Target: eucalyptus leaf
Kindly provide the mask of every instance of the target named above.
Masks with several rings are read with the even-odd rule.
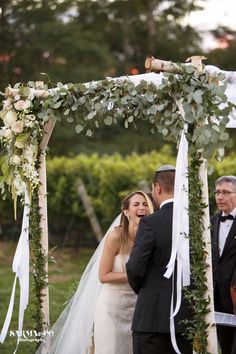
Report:
[[[209,129],[205,129],[204,133],[207,138],[211,138],[211,134],[212,135],[210,130]]]
[[[192,95],[193,100],[198,104],[201,104],[203,100],[202,98],[203,92],[202,90],[196,90]]]
[[[168,132],[168,129],[164,128],[162,131],[163,136],[167,136]]]
[[[126,105],[128,102],[127,97],[125,96],[121,98],[120,102],[124,105]]]
[[[96,111],[98,111],[102,109],[102,104],[100,102],[96,102],[98,103],[95,103],[94,107]]]
[[[193,74],[195,72],[196,68],[195,67],[191,65],[187,65],[185,69],[186,71],[186,73],[191,74]]]
[[[128,122],[131,123],[134,121],[134,117],[133,116],[129,116],[128,118]]]
[[[96,116],[97,112],[96,111],[93,111],[89,112],[89,113],[86,118],[87,119],[89,120],[94,118]]]
[[[63,115],[68,115],[70,113],[70,109],[68,107],[63,113],[65,114]]]
[[[91,129],[88,129],[86,132],[86,136],[91,137],[92,137],[93,133]]]
[[[111,125],[113,122],[113,120],[111,116],[107,116],[104,120],[104,123],[107,125]]]
[[[154,99],[153,93],[149,92],[148,91],[145,95],[146,100],[151,103],[155,100]]]
[[[62,104],[63,101],[59,101],[55,103],[54,108],[55,109],[59,108]]]
[[[151,106],[150,109],[150,114],[156,115],[156,114],[158,110],[158,106],[155,104]]]
[[[185,115],[185,120],[186,122],[191,124],[192,123],[195,121],[195,117],[194,116],[191,112],[187,112]]]
[[[83,131],[84,128],[83,125],[79,124],[78,123],[75,127],[76,133],[81,133],[79,132]]]

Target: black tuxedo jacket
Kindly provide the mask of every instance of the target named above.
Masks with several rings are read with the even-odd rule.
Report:
[[[211,229],[212,247],[212,260],[213,270],[214,292],[215,310],[221,311],[229,313],[233,313],[233,308],[232,301],[230,295],[230,284],[232,279],[233,273],[236,268],[236,220],[234,220],[226,240],[224,248],[221,257],[219,251],[219,226],[220,224],[219,217],[222,213],[218,213],[211,218],[212,230]]]
[[[138,295],[132,325],[132,331],[163,333],[170,333],[170,312],[172,289],[172,276],[169,280],[162,275],[166,272],[166,267],[170,258],[172,242],[172,225],[173,203],[167,203],[160,210],[152,214],[141,219],[138,230],[135,243],[128,262],[126,266],[128,278],[128,280],[132,288]],[[184,328],[183,324],[179,326],[179,320],[187,318],[187,305],[183,303],[175,320],[176,332],[182,332]]]

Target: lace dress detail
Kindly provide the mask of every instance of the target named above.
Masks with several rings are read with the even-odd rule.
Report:
[[[130,287],[128,283],[114,284],[108,283],[103,285],[96,307],[94,322],[94,332],[95,354],[133,354],[132,343],[132,339],[131,324],[133,316],[135,304],[137,299],[136,295]],[[125,265],[128,261],[129,255],[119,255],[121,254],[115,256],[113,270],[115,272],[121,272],[125,270]]]

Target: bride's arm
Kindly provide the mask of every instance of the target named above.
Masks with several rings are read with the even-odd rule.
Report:
[[[122,283],[127,282],[127,276],[126,272],[113,272],[113,266],[115,257],[118,252],[119,248],[119,241],[120,243],[119,235],[116,230],[112,230],[109,235],[108,235],[106,240],[101,258],[99,269],[99,279],[101,283]]]

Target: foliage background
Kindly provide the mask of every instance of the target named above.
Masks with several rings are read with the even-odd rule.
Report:
[[[203,53],[201,46],[201,37],[202,33],[184,23],[183,18],[191,12],[199,8],[197,0],[174,0],[170,1],[158,0],[137,0],[133,1],[125,0],[93,0],[0,0],[0,89],[4,90],[7,85],[30,80],[48,80],[46,76],[41,76],[42,72],[47,73],[53,83],[84,82],[101,79],[107,76],[116,77],[122,75],[129,75],[144,72],[144,61],[146,56],[150,54],[166,60],[181,61],[194,54],[205,54],[209,59],[204,63],[215,65],[225,70],[235,70],[235,53],[236,33],[229,28],[221,27],[212,31],[215,38],[227,40],[228,46],[224,49],[216,49],[208,53]],[[160,147],[163,143],[159,137],[153,136],[148,136],[148,131],[144,125],[143,134],[127,131],[124,127],[103,129],[94,139],[90,140],[82,135],[78,137],[66,121],[57,125],[50,144],[52,155],[74,155],[82,152],[89,153],[97,152],[101,154],[119,152],[123,154],[128,154],[133,151],[143,153]],[[202,5],[208,1],[202,0]]]
[[[47,160],[48,194],[49,230],[50,236],[49,241],[51,247],[56,246],[70,246],[78,248],[85,246],[96,246],[96,242],[82,204],[76,189],[76,182],[78,178],[81,178],[85,184],[93,206],[102,228],[105,231],[111,222],[120,211],[121,200],[127,192],[142,188],[151,189],[151,183],[153,175],[153,171],[161,165],[167,163],[175,163],[175,153],[170,146],[166,145],[158,152],[154,151],[144,154],[132,154],[124,156],[118,153],[111,155],[105,155],[101,156],[97,154],[88,155],[84,154],[77,155],[76,157],[52,157]],[[19,236],[21,215],[22,210],[18,209],[18,217],[17,221],[13,221],[13,206],[10,198],[6,201],[0,200],[2,232],[2,239],[7,240],[17,240]],[[212,214],[215,210],[215,206],[213,194],[214,182],[217,176],[231,174],[236,175],[236,153],[231,153],[221,162],[212,161],[215,169],[213,174],[209,176],[210,206]]]

